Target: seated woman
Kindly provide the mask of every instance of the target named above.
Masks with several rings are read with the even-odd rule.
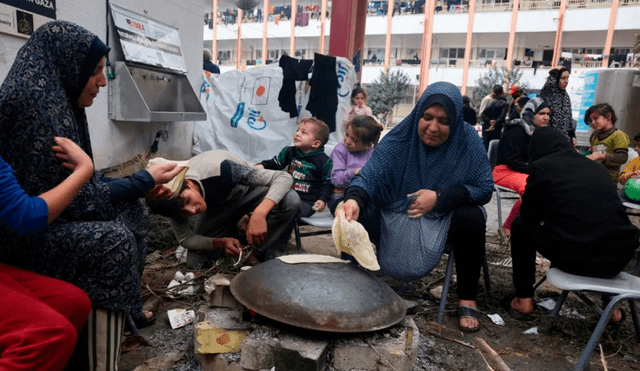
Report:
[[[517,293],[506,301],[508,311],[516,319],[527,319],[533,311],[533,287],[535,279],[535,267],[536,251],[541,252],[555,267],[572,274],[604,278],[613,277],[623,270],[632,257],[638,243],[639,231],[632,225],[618,196],[616,187],[606,169],[598,163],[587,158],[576,152],[572,145],[560,131],[543,127],[533,133],[530,143],[530,171],[520,210],[520,216],[515,219],[512,225],[511,250],[513,265],[513,282]],[[610,320],[614,323],[621,320],[621,312],[617,309]]]
[[[0,262],[8,264],[67,281],[82,288],[90,297],[94,308],[87,324],[94,329],[90,334],[88,355],[92,370],[116,370],[125,313],[140,314],[142,310],[140,294],[141,275],[147,250],[148,221],[146,208],[138,198],[158,184],[168,181],[181,171],[174,164],[142,171],[124,179],[109,179],[95,172],[60,216],[45,232],[29,236],[22,236],[0,229]],[[51,152],[55,136],[66,137],[76,143],[91,157],[92,153],[85,108],[91,106],[101,87],[106,87],[105,56],[110,49],[99,38],[80,26],[65,21],[52,21],[38,28],[20,50],[0,90],[0,155],[13,168],[16,179],[28,195],[38,195],[54,187],[68,176],[68,170],[62,168]],[[89,366],[77,366],[73,369],[89,369]]]
[[[368,231],[372,241],[378,248],[378,259],[382,273],[397,279],[414,280],[426,276],[439,262],[447,242],[453,246],[458,277],[459,325],[462,331],[477,331],[480,327],[480,315],[476,303],[479,275],[485,247],[485,215],[480,206],[490,201],[493,187],[490,167],[483,144],[474,129],[463,121],[461,93],[455,85],[445,82],[437,82],[428,87],[411,113],[381,141],[371,158],[347,188],[343,210],[347,220],[359,220]]]
[[[493,178],[495,184],[515,190],[519,195],[523,194],[528,174],[528,157],[530,136],[536,128],[547,126],[550,115],[550,105],[540,98],[534,98],[530,100],[521,97],[519,103],[526,99],[520,118],[507,121],[498,146],[497,165],[493,171]],[[518,215],[521,202],[520,198],[513,206],[509,215],[502,226],[501,234],[509,236],[512,221]]]

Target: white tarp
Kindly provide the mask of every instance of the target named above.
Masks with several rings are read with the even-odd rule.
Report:
[[[279,106],[278,95],[282,86],[282,69],[275,65],[252,67],[245,71],[233,70],[211,78],[204,76],[200,91],[200,100],[208,115],[207,121],[196,122],[193,135],[194,141],[192,152],[195,155],[211,149],[224,149],[236,154],[248,161],[255,163],[274,157],[283,147],[290,145],[299,119],[312,116],[304,108],[308,102],[310,89],[306,81],[296,83],[297,91],[296,99],[301,117],[290,118],[288,113],[282,111]],[[350,99],[351,93],[356,77],[353,67],[347,59],[338,56],[336,66],[338,81],[338,106],[336,114],[336,131],[331,134],[329,144],[335,144],[343,139],[342,126],[345,115],[351,104]]]

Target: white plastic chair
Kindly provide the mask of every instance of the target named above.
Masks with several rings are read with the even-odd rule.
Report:
[[[520,195],[514,190],[503,186],[498,185],[494,183],[494,187],[493,190],[496,194],[497,211],[498,217],[499,228],[502,228],[503,223],[502,220],[502,216],[501,203],[502,199],[519,199]],[[497,153],[498,149],[499,139],[495,139],[490,141],[487,153],[488,158],[492,169],[496,166],[497,158]]]
[[[640,300],[640,278],[625,272],[621,273],[614,277],[608,279],[580,276],[567,273],[557,268],[550,268],[546,275],[549,283],[563,291],[551,313],[552,316],[557,316],[569,292],[573,291],[599,314],[600,318],[587,344],[584,349],[580,359],[576,365],[573,371],[583,371],[588,364],[589,359],[608,323],[615,307],[619,302],[628,301],[638,342],[640,342],[640,324],[635,300]],[[600,309],[581,293],[590,292],[600,294],[612,294],[611,300],[604,310]]]

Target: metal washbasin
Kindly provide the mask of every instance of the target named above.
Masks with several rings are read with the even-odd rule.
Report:
[[[315,330],[346,333],[376,331],[393,325],[399,322],[405,317],[406,309],[404,302],[388,285],[372,274],[352,264],[338,263],[316,263],[288,264],[276,259],[258,265],[234,277],[230,287],[235,298],[246,307],[268,318],[294,326]]]

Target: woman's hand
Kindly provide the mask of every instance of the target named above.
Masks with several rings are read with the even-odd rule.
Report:
[[[408,195],[408,197],[412,196],[417,195],[416,199],[412,201],[407,210],[410,219],[414,219],[422,217],[423,215],[432,210],[435,205],[437,200],[437,196],[436,192],[431,190],[422,189],[414,193]]]
[[[184,166],[178,167],[176,163],[165,163],[163,164],[153,165],[146,169],[150,173],[154,180],[156,185],[166,183],[173,179],[178,173],[184,169]]]
[[[344,212],[345,217],[347,221],[351,221],[353,220],[357,221],[359,217],[360,208],[356,201],[352,199],[345,201],[344,203],[340,211],[340,212]]]
[[[52,150],[57,158],[63,160],[62,166],[63,166],[75,172],[78,171],[82,172],[88,179],[93,173],[94,167],[91,159],[78,145],[68,138],[60,137],[54,137],[54,141],[57,145],[52,146]]]
[[[222,250],[228,255],[235,256],[239,255],[242,248],[241,244],[238,240],[234,238],[225,237],[223,238],[212,238],[212,244],[213,248],[218,250]]]

